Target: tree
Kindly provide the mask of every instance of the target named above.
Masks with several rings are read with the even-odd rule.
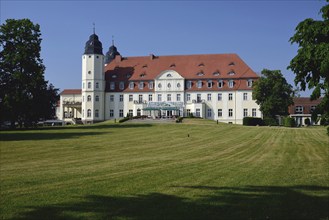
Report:
[[[18,20],[12,19],[8,19],[5,24],[0,26],[0,114],[0,121],[10,121],[13,126],[17,122],[21,125],[29,126],[33,123],[41,119],[49,118],[54,114],[53,110],[58,98],[58,90],[56,89],[44,79],[44,74],[45,68],[40,57],[41,45],[41,36],[39,24],[34,25],[29,19],[24,19]]]
[[[313,116],[317,117],[317,114],[324,114],[323,115],[327,121],[329,118],[329,3],[320,10],[323,20],[314,20],[310,18],[304,20],[297,25],[294,36],[290,38],[290,42],[298,44],[299,48],[296,56],[292,59],[288,68],[292,70],[295,74],[295,84],[300,86],[304,92],[306,88],[313,89],[311,96],[312,101],[322,96],[323,98],[320,104],[319,104],[314,112]]]
[[[286,79],[282,75],[280,70],[269,70],[265,69],[261,71],[262,77],[253,84],[253,99],[255,99],[257,104],[260,105],[260,109],[262,112],[265,119],[270,118],[274,119],[278,115],[288,115],[288,108],[293,102],[292,95],[293,97],[293,90],[291,85],[287,83]]]

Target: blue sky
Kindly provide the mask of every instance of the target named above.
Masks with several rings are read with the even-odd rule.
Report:
[[[120,53],[124,56],[146,56],[152,53],[157,55],[209,54],[237,53],[255,72],[259,73],[264,68],[281,70],[289,83],[293,85],[294,74],[287,67],[291,59],[296,55],[298,47],[289,43],[289,39],[293,34],[298,23],[306,18],[321,19],[319,9],[327,3],[323,0],[285,1],[269,1],[263,0],[245,1],[241,0],[229,1],[107,1],[32,1],[0,0],[0,11],[1,25],[7,19],[12,18],[16,19],[29,18],[32,22],[40,24],[42,36],[42,56],[46,70],[45,75],[47,80],[61,90],[68,88],[81,88],[81,57],[84,51],[84,46],[93,30],[93,23],[96,23],[96,32],[103,44],[103,51],[104,55],[111,45],[113,34],[115,43]],[[302,95],[309,95],[310,91],[302,93]]]

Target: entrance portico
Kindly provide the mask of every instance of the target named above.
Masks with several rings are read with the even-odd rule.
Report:
[[[145,108],[144,107],[143,111],[148,111],[150,112],[150,116],[154,118],[170,118],[174,116],[183,116],[184,108],[184,103],[182,102],[149,102]]]

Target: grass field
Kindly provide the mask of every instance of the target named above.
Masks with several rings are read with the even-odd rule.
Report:
[[[308,128],[252,127],[223,124],[202,120],[184,120],[182,124],[155,124],[133,123],[114,124],[110,122],[95,125],[22,131],[0,131],[0,182],[1,186],[0,211],[0,219],[329,219],[329,140],[324,127]]]

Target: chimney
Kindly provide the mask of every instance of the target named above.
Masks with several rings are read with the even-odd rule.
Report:
[[[115,58],[116,63],[117,62],[121,62],[122,58],[122,56],[120,55],[116,55]]]
[[[150,54],[150,60],[152,60],[156,58],[154,54]]]

